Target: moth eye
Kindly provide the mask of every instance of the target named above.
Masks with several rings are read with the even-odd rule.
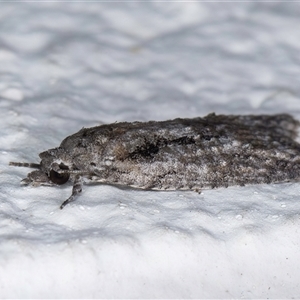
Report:
[[[56,184],[60,185],[64,184],[69,180],[70,174],[66,173],[63,173],[61,174],[53,170],[50,171],[50,175],[49,177],[52,182]],[[64,170],[68,170],[68,167],[62,164],[60,164],[59,167]]]

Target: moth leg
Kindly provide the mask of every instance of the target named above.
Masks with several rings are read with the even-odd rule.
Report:
[[[193,188],[192,190],[197,193],[200,194],[201,194],[201,188]]]
[[[80,194],[82,191],[82,187],[83,183],[82,176],[78,175],[77,175],[74,182],[71,196],[61,204],[60,209],[62,209],[69,203],[75,200],[79,193]]]

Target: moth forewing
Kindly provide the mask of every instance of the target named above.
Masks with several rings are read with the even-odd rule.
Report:
[[[73,182],[73,188],[71,196],[62,204],[61,208],[75,200],[81,191],[84,180],[144,189],[167,190],[194,190],[198,192],[202,189],[240,185],[282,182],[294,180],[299,180],[300,170],[300,144],[295,141],[299,122],[288,114],[268,115],[220,115],[210,114],[204,118],[184,119],[178,119],[156,122],[127,122],[104,125],[82,129],[78,132],[64,139],[59,147],[40,153],[41,163],[19,163],[13,162],[9,165],[27,167],[40,169],[28,174],[25,180],[27,184],[40,185],[48,184],[61,185],[69,181]]]

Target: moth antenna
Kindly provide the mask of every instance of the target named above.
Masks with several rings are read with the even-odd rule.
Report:
[[[9,165],[13,166],[24,167],[33,168],[40,169],[40,164],[33,163],[17,162],[9,162]]]
[[[89,172],[81,170],[75,169],[77,170],[71,170],[66,166],[62,164],[58,165],[57,163],[53,163],[51,167],[53,171],[57,172],[59,174],[68,174],[85,175],[89,173]]]
[[[80,170],[64,170],[60,169],[59,171],[56,171],[60,174],[73,174],[82,175],[89,174],[89,172]]]

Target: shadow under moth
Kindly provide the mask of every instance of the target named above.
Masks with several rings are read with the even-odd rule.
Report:
[[[227,187],[233,185],[272,183],[299,180],[300,174],[300,144],[295,141],[299,122],[288,114],[268,115],[216,115],[212,113],[203,118],[183,119],[179,118],[165,121],[135,122],[125,122],[103,125],[90,128],[84,128],[64,139],[59,147],[45,151],[39,154],[41,160],[39,164],[10,162],[11,166],[21,166],[39,169],[28,174],[22,183],[35,186],[44,185],[61,185],[70,181],[74,184],[71,196],[61,204],[61,209],[67,204],[74,200],[81,191],[84,182],[99,182],[145,189],[168,190],[191,190],[200,191],[208,188]]]

